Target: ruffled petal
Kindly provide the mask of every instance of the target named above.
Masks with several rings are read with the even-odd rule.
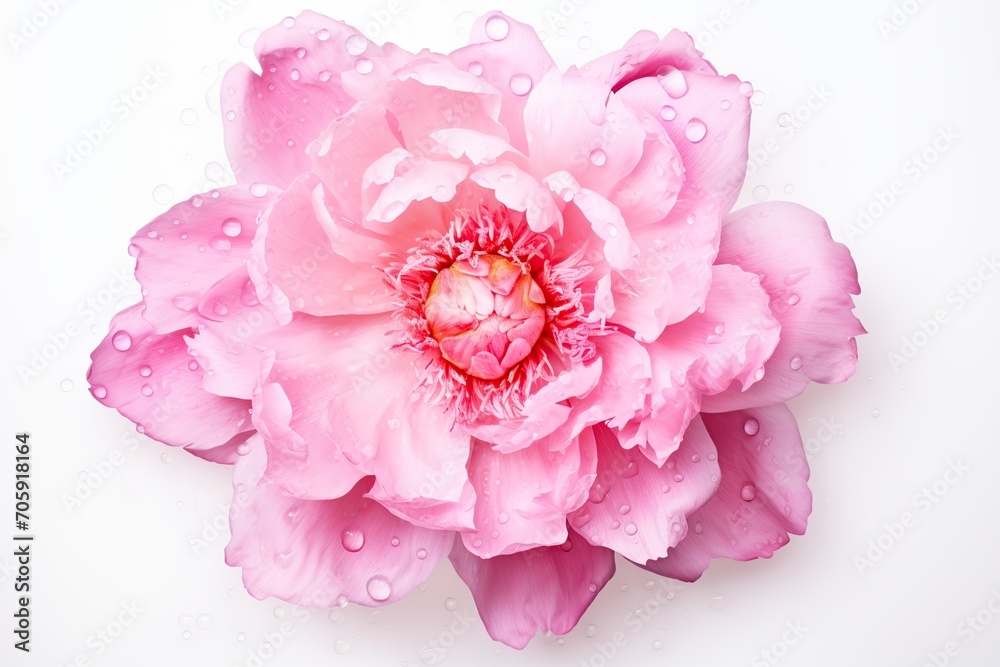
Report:
[[[295,604],[312,607],[330,607],[352,602],[366,606],[377,606],[398,601],[427,578],[451,546],[451,534],[417,527],[396,517],[364,494],[372,479],[362,480],[343,497],[333,500],[303,500],[288,494],[280,487],[263,480],[266,453],[256,438],[250,452],[236,463],[233,481],[235,492],[230,514],[232,538],[226,549],[226,563],[243,569],[243,581],[249,593],[260,600],[270,596]]]
[[[687,428],[680,446],[661,468],[634,450],[623,449],[613,431],[600,423],[592,428],[597,444],[599,461],[596,478],[590,489],[588,502],[569,517],[570,526],[592,544],[612,549],[633,561],[641,563],[666,556],[669,548],[677,545],[690,529],[685,518],[712,498],[719,484],[719,469],[715,446],[700,419],[695,418]]]
[[[536,547],[562,544],[567,539],[566,516],[584,503],[595,474],[597,459],[593,435],[588,429],[559,451],[550,451],[542,441],[512,453],[500,453],[483,441],[475,441],[468,467],[469,477],[476,489],[475,530],[462,533],[462,538],[466,548],[478,557],[487,558],[524,551]]]
[[[185,336],[195,332],[188,329],[160,335],[141,315],[141,304],[120,311],[112,320],[109,333],[91,355],[92,363],[87,374],[91,392],[102,404],[114,408],[137,425],[137,430],[167,445],[184,448],[194,454],[210,460],[231,462],[235,457],[235,448],[253,433],[248,401],[209,394],[203,386],[203,369],[188,352]]]
[[[199,325],[198,306],[205,292],[244,263],[249,256],[259,215],[280,192],[274,188],[239,185],[224,188],[192,198],[175,206],[146,225],[133,237],[130,252],[137,258],[136,277],[144,289],[144,316],[157,333],[163,334]]]
[[[452,52],[448,57],[459,69],[470,72],[492,85],[501,95],[499,121],[509,132],[511,144],[519,150],[527,151],[524,124],[524,110],[527,100],[527,94],[534,85],[542,79],[544,74],[556,66],[532,27],[514,20],[500,12],[491,12],[477,19],[470,32],[470,45]]]
[[[384,276],[378,269],[387,261],[382,255],[396,251],[395,246],[359,227],[342,216],[333,197],[313,173],[298,178],[265,214],[254,244],[254,263],[256,276],[268,283],[260,292],[281,321],[287,322],[293,311],[320,316],[381,313],[393,309],[393,295],[384,282]]]
[[[603,587],[612,577],[615,569],[614,554],[611,550],[593,546],[571,531],[569,537],[563,544],[483,560],[472,554],[464,547],[461,537],[457,536],[449,557],[457,572],[472,592],[479,612],[487,631],[492,638],[516,649],[524,648],[537,631],[565,634],[572,629]]]
[[[708,75],[716,74],[715,68],[707,61],[697,49],[691,36],[679,30],[673,29],[661,41],[654,32],[646,30],[637,32],[625,45],[623,49],[603,55],[579,68],[582,74],[595,77],[605,82],[616,90],[636,79],[656,76],[668,68]]]
[[[687,523],[693,527],[682,542],[669,551],[666,557],[642,566],[653,572],[684,581],[693,581],[700,577],[713,558],[728,558],[741,561],[770,557],[788,541],[789,534],[803,534],[812,504],[811,493],[807,484],[809,470],[795,418],[784,404],[742,411],[701,415],[704,423],[718,450],[721,479],[719,490],[703,507],[689,516]]]
[[[750,120],[750,105],[747,93],[752,91],[748,84],[744,84],[734,75],[723,77],[710,74],[700,74],[669,68],[663,77],[637,79],[622,88],[618,95],[659,119],[679,151],[684,168],[686,186],[715,199],[724,213],[729,211],[739,195],[747,169]]]
[[[760,276],[761,284],[770,297],[770,309],[781,324],[781,337],[765,368],[764,378],[752,387],[741,392],[738,385],[704,402],[703,411],[721,412],[782,402],[800,394],[809,382],[842,383],[854,374],[857,361],[856,337],[866,332],[853,312],[854,304],[852,296],[860,293],[856,267],[848,249],[844,245],[834,242],[824,218],[806,208],[786,201],[755,205],[731,214],[724,223],[718,261],[731,263]]]
[[[772,354],[779,337],[780,326],[770,312],[766,293],[761,289],[758,277],[730,265],[716,265],[713,269],[712,287],[703,310],[666,329],[661,337],[647,346],[653,370],[650,416],[643,421],[643,427],[630,444],[638,444],[652,460],[660,464],[677,448],[689,421],[699,412],[703,395],[721,392],[734,378],[747,388],[763,376],[763,364]]]

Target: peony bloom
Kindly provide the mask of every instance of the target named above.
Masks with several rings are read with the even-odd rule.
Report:
[[[228,564],[240,567],[249,593],[309,606],[380,605],[401,599],[447,556],[471,590],[490,636],[514,647],[524,647],[537,630],[567,633],[613,574],[616,553],[652,572],[687,581],[697,579],[714,558],[766,558],[805,528],[811,505],[807,466],[797,425],[785,403],[812,382],[842,382],[854,373],[860,324],[851,312],[858,287],[854,262],[818,214],[797,205],[773,201],[732,212],[748,163],[749,84],[717,73],[683,32],[639,32],[620,50],[564,72],[557,68],[531,28],[494,12],[476,22],[469,45],[447,55],[376,44],[345,24],[308,11],[262,33],[255,46],[262,73],[237,64],[222,82],[225,146],[238,184],[190,198],[152,221],[131,240],[144,300],[116,316],[89,369],[92,394],[155,439],[235,469]]]

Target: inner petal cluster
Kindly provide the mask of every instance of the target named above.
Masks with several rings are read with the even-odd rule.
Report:
[[[440,272],[433,281],[423,309],[431,335],[438,342],[443,358],[471,376],[486,380],[500,379],[527,357],[540,337],[546,321],[544,293],[529,273],[501,256],[486,254],[458,261]]]

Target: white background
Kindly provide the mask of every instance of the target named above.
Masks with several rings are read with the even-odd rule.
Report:
[[[301,613],[282,603],[250,599],[221,555],[229,535],[212,535],[231,490],[226,470],[137,436],[128,421],[91,399],[83,376],[114,309],[138,299],[127,255],[128,239],[140,226],[175,202],[228,179],[213,85],[228,63],[251,60],[252,33],[309,7],[362,27],[371,39],[446,51],[461,45],[474,17],[494,7],[479,1],[240,2],[223,14],[211,0],[68,2],[16,49],[10,41],[40,9],[38,1],[7,0],[2,11],[3,177],[0,181],[0,293],[5,359],[0,377],[0,545],[10,544],[14,433],[32,433],[34,486],[33,651],[28,657],[13,650],[11,548],[0,546],[0,665],[243,665],[284,622],[293,632],[266,665],[415,665],[446,658],[447,664],[690,665],[922,665],[952,642],[954,656],[937,655],[937,664],[985,667],[1000,664],[1000,620],[985,605],[1000,611],[997,350],[999,280],[979,282],[1000,249],[996,190],[1000,173],[997,126],[1000,5],[988,0],[907,0],[892,33],[878,24],[894,15],[890,0],[788,1],[779,0],[504,2],[505,11],[544,32],[544,42],[563,68],[619,47],[637,29],[687,29],[722,73],[735,72],[764,92],[755,98],[751,147],[779,146],[748,180],[741,206],[758,197],[795,200],[823,213],[857,260],[863,289],[856,311],[871,333],[861,339],[858,375],[844,386],[814,386],[792,404],[811,455],[815,501],[808,533],[768,560],[745,564],[716,561],[699,583],[683,586],[644,623],[631,613],[657,598],[648,574],[621,561],[619,572],[564,642],[540,635],[521,653],[491,642],[478,620],[466,630],[452,621],[475,609],[469,594],[446,561],[425,585],[396,606]],[[60,182],[52,166],[104,118],[113,118],[114,130]],[[114,101],[141,84],[148,66],[167,73],[125,119],[114,114]],[[77,332],[35,376],[23,380],[17,369],[69,327]],[[142,611],[109,646],[96,639],[132,603]],[[902,192],[880,212],[879,194],[896,179]],[[599,651],[620,631],[627,640],[609,661]],[[907,513],[914,519],[896,538],[886,529]],[[944,315],[933,335],[923,335],[920,321]],[[906,362],[893,364],[890,353],[902,354],[905,339],[915,343]],[[914,496],[936,485],[933,504],[917,504]],[[444,654],[421,653],[431,640],[450,645]],[[858,207],[881,213],[858,227]],[[980,289],[970,301],[958,296],[959,285]],[[935,161],[922,170],[912,159],[925,153]],[[969,471],[945,482],[953,462]],[[965,619],[978,613],[985,623],[976,630]],[[958,137],[933,145],[942,129]],[[90,494],[69,509],[66,499]]]

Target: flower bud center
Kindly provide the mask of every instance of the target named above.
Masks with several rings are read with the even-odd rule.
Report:
[[[529,355],[542,332],[546,321],[544,294],[531,275],[499,255],[486,254],[470,260],[460,260],[436,275],[424,305],[424,314],[432,336],[438,342],[442,356],[449,362],[469,375],[486,380],[499,380]]]

